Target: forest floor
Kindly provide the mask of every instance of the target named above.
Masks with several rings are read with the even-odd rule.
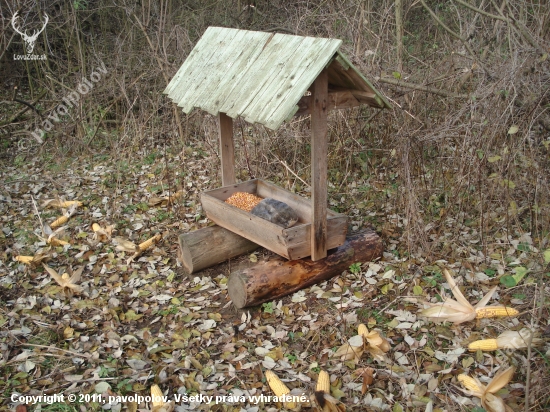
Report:
[[[150,153],[114,161],[107,155],[68,159],[17,157],[0,167],[0,214],[0,385],[3,389],[1,410],[13,410],[17,404],[26,403],[29,411],[152,410],[152,403],[122,396],[149,396],[152,384],[157,384],[178,410],[247,411],[277,411],[285,406],[253,397],[274,395],[265,378],[265,370],[273,370],[291,389],[300,388],[310,398],[321,370],[326,370],[331,376],[331,396],[351,411],[483,411],[479,399],[464,391],[456,376],[466,373],[486,384],[499,372],[513,365],[517,369],[510,382],[497,393],[513,411],[538,411],[550,408],[550,347],[548,342],[525,349],[468,352],[467,344],[477,339],[494,338],[505,331],[527,328],[548,339],[550,251],[536,250],[528,233],[518,238],[494,238],[484,256],[479,246],[480,238],[474,226],[463,225],[460,238],[446,238],[445,227],[460,224],[448,218],[430,238],[453,250],[453,255],[429,260],[405,248],[406,219],[387,202],[388,192],[371,180],[372,201],[357,205],[352,192],[330,205],[348,213],[357,226],[372,225],[384,238],[385,252],[378,262],[357,262],[339,276],[276,301],[238,312],[228,298],[226,283],[233,264],[270,254],[263,250],[188,277],[177,260],[177,235],[209,224],[200,207],[198,193],[214,187],[216,159],[201,151],[190,151],[183,162],[182,154]],[[490,303],[514,307],[521,313],[515,318],[479,319],[456,325],[448,322],[437,325],[418,315],[425,302],[436,302],[451,294],[442,271],[446,268],[453,273],[467,300],[474,304],[496,284],[499,288]],[[376,358],[367,350],[356,356],[332,356],[345,342],[355,343],[359,323],[382,333],[392,349]],[[46,243],[40,221],[50,224],[61,215],[61,209],[43,207],[45,200],[77,200],[83,203],[56,237],[69,243],[55,247]],[[99,239],[92,229],[92,223],[114,228],[112,235],[138,244],[160,233],[161,241],[129,263],[130,253],[119,250],[108,234]],[[78,293],[68,294],[44,268],[44,262],[60,275],[83,266]],[[185,195],[172,206],[155,205],[151,198],[166,196],[183,188]],[[44,260],[28,266],[14,259],[20,255],[43,256]],[[38,403],[19,397],[64,394],[64,399],[44,398]]]

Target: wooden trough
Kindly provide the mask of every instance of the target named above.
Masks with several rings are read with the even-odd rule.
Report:
[[[280,188],[266,181],[256,179],[249,181],[204,192],[201,196],[201,202],[208,217],[217,224],[266,248],[288,259],[298,259],[310,256],[311,248],[311,205],[309,200]],[[284,202],[296,211],[299,217],[298,223],[289,228],[284,228],[224,202],[230,196],[236,192],[245,192],[254,194],[262,198],[272,198]],[[344,244],[347,230],[347,216],[327,209],[327,246],[329,250]]]
[[[365,105],[382,109],[391,107],[387,101],[339,50],[342,40],[296,36],[214,27],[209,27],[167,87],[165,93],[187,113],[197,107],[218,116],[222,182],[222,187],[202,193],[201,201],[207,216],[219,226],[208,228],[208,236],[198,231],[180,235],[181,258],[188,274],[254,249],[259,244],[292,262],[309,256],[311,263],[327,259],[328,250],[348,245],[340,260],[342,266],[366,259],[374,259],[382,254],[381,240],[373,233],[366,238],[346,240],[347,222],[346,216],[327,209],[327,157],[328,153],[327,122],[327,111]],[[233,126],[233,119],[239,116],[252,123],[258,123],[276,131],[285,120],[304,115],[311,115],[311,199],[303,198],[262,180],[237,183],[235,177]],[[295,226],[285,229],[223,202],[235,191],[242,191],[276,199],[285,202],[297,212],[299,220]],[[289,293],[311,284],[311,279],[322,279],[324,275],[306,276],[301,276],[295,286],[288,289]],[[372,255],[358,255],[348,250],[359,250],[356,242],[367,242],[376,253]],[[236,247],[224,247],[222,251],[214,250],[208,242],[219,244],[234,242]],[[228,292],[235,302],[237,290],[233,286]],[[244,299],[245,305],[258,303],[253,299]],[[263,276],[255,271],[253,276]]]

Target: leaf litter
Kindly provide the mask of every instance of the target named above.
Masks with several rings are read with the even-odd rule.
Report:
[[[0,333],[0,362],[7,394],[40,395],[45,393],[86,394],[101,396],[87,403],[86,410],[172,410],[275,411],[285,407],[285,403],[254,401],[259,395],[273,396],[265,372],[272,371],[291,393],[308,394],[304,410],[440,411],[471,410],[481,407],[518,410],[525,403],[525,368],[531,364],[531,405],[550,381],[541,366],[550,354],[548,343],[540,333],[547,325],[532,315],[538,310],[536,296],[549,292],[524,274],[541,272],[550,259],[546,250],[538,261],[521,249],[530,239],[518,237],[516,243],[497,238],[489,259],[498,276],[521,272],[516,292],[497,282],[490,271],[471,271],[485,260],[473,246],[477,234],[464,226],[464,240],[455,248],[467,258],[462,262],[442,259],[432,263],[419,256],[400,257],[398,238],[404,218],[388,211],[388,222],[394,222],[386,252],[379,262],[360,262],[339,276],[279,300],[240,312],[234,310],[227,296],[227,279],[233,262],[187,277],[176,259],[178,234],[208,225],[197,195],[215,184],[202,157],[187,159],[188,175],[175,173],[177,184],[163,179],[164,163],[177,164],[178,156],[154,162],[116,165],[81,162],[63,172],[43,178],[38,163],[28,165],[27,173],[8,165],[2,168],[2,242]],[[492,297],[500,305],[511,305],[520,312],[517,318],[478,319],[470,301],[485,303]],[[508,351],[468,352],[468,344],[481,339],[502,339],[529,336],[534,344],[528,356],[526,344],[501,344]],[[462,322],[434,324],[421,314],[424,304],[447,311],[448,320]],[[119,402],[118,397],[147,394],[167,395],[167,402]],[[67,220],[55,231],[41,220],[55,221],[61,207]],[[326,370],[329,390],[316,391],[316,383]],[[466,375],[474,384],[467,393],[462,390]],[[206,401],[198,395],[224,398],[225,402]],[[458,299],[444,299],[446,288]],[[175,395],[187,397],[182,401],[173,403]],[[447,268],[458,274],[447,278]],[[249,255],[239,259],[253,261]]]

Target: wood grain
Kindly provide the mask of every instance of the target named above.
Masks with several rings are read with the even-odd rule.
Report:
[[[234,184],[236,182],[235,175],[234,145],[233,136],[233,122],[232,118],[223,113],[220,112],[218,116],[219,118],[219,129],[220,151],[221,162],[222,186],[226,186]]]
[[[314,261],[322,259],[327,256],[327,164],[328,150],[327,127],[328,97],[328,75],[327,70],[323,70],[313,83],[311,90],[312,94],[311,131],[312,131],[311,146],[312,181],[311,184],[312,189],[311,246],[311,259]]]

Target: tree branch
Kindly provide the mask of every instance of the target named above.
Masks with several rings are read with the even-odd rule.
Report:
[[[434,11],[430,9],[424,0],[420,0],[423,6],[440,26],[451,35],[461,41],[468,52],[471,56],[475,58],[480,67],[488,74],[490,73],[485,66],[479,59],[469,45],[466,39],[461,36],[453,31],[436,15]]]
[[[469,96],[465,94],[458,94],[444,90],[438,89],[428,86],[420,85],[404,82],[403,81],[391,78],[379,78],[378,80],[381,82],[394,85],[412,89],[426,92],[438,95],[445,97],[456,98],[468,98]]]

